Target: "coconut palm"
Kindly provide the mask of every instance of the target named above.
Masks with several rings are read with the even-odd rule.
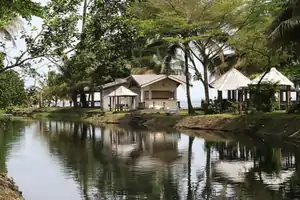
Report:
[[[292,48],[294,52],[293,53],[299,56],[300,54],[300,40],[298,36],[299,36],[300,30],[300,1],[298,0],[289,0],[288,2],[283,4],[283,9],[281,13],[277,17],[270,26],[268,32],[268,39],[269,43],[272,48],[277,49],[280,47],[292,47]]]
[[[178,44],[171,44],[168,42],[157,37],[157,38],[151,40],[142,38],[137,41],[135,46],[137,47],[132,50],[132,59],[130,64],[131,70],[134,74],[151,74],[149,73],[156,74],[177,74],[181,72],[180,67],[183,67],[183,62],[184,62],[182,58],[177,55],[177,50],[181,48]]]

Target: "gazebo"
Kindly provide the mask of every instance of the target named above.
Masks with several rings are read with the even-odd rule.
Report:
[[[288,109],[291,103],[291,90],[295,90],[295,88],[294,83],[281,73],[275,68],[271,68],[269,72],[267,73],[265,72],[263,73],[259,76],[252,80],[252,84],[258,84],[261,78],[261,84],[271,83],[276,84],[278,84],[280,88],[278,94],[278,98],[279,110],[280,108],[281,102],[283,102],[283,92],[285,92],[286,96],[286,109]],[[262,78],[262,77],[264,74],[266,75]]]
[[[138,95],[127,88],[123,86],[121,86],[109,94],[108,95],[108,96],[110,100],[110,110],[114,109],[116,111],[121,111],[125,109],[133,109],[136,107],[135,103],[136,105],[135,99]]]
[[[238,100],[241,102],[242,102],[247,99],[247,92],[244,92],[248,85],[252,83],[250,79],[234,68],[232,68],[224,74],[210,83],[209,85],[213,88],[218,90],[218,99],[221,104],[223,98],[222,95],[222,91],[228,91],[228,99],[231,100],[237,101]],[[238,92],[238,99],[237,98],[237,90]],[[244,98],[245,95],[245,100]]]

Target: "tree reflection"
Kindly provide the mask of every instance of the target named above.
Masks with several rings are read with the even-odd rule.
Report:
[[[192,154],[192,147],[194,139],[195,138],[190,136],[189,138],[188,153],[188,191],[187,200],[193,200],[193,194],[191,182],[192,182],[191,177],[191,170]]]
[[[41,133],[48,143],[52,154],[59,158],[67,173],[77,181],[81,188],[82,195],[87,199],[145,199],[154,200],[185,199],[189,200],[200,199],[225,199],[230,197],[236,199],[251,199],[255,200],[264,199],[291,199],[299,196],[300,174],[300,154],[288,148],[265,143],[249,144],[233,141],[216,142],[204,141],[203,163],[203,168],[194,166],[193,154],[198,154],[194,150],[200,139],[185,136],[187,148],[181,152],[178,146],[180,134],[167,134],[163,132],[157,132],[126,130],[115,127],[109,128],[102,127],[97,128],[88,124],[70,123],[43,122]],[[216,170],[216,165],[221,162],[231,164],[250,168],[234,175],[240,176],[239,181],[224,172],[223,174]],[[295,173],[281,181],[280,177],[294,169]],[[227,172],[234,171],[236,168],[230,168]],[[281,182],[275,186],[274,182]]]
[[[13,143],[20,139],[21,132],[24,128],[25,126],[29,124],[29,122],[25,122],[13,120],[6,120],[2,119],[4,120],[0,120],[0,172],[2,173],[7,172],[7,169],[6,164],[8,155],[12,147],[12,143]]]
[[[42,135],[47,139],[52,154],[58,156],[65,166],[65,168],[81,186],[82,193],[85,199],[119,199],[123,197],[126,199],[180,199],[180,195],[179,190],[180,180],[173,175],[176,173],[171,166],[173,162],[180,159],[177,146],[179,135],[173,134],[129,131],[117,128],[109,129],[102,128],[98,129],[87,124],[81,124],[73,123],[73,125],[58,126],[59,131],[55,134],[57,127],[45,122]]]

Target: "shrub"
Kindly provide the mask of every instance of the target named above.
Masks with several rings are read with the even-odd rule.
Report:
[[[270,112],[274,110],[276,103],[275,105],[276,100],[275,95],[278,89],[278,88],[277,84],[263,84],[265,85],[257,86],[253,86],[249,88],[250,90],[251,98],[251,102],[254,108],[258,111],[266,112]]]
[[[220,104],[216,101],[210,100],[209,104],[207,101],[203,100],[202,100],[201,104],[205,114],[217,114],[221,113]]]

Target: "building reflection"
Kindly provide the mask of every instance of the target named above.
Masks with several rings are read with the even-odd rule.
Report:
[[[180,199],[179,181],[174,175],[172,164],[182,157],[178,149],[178,141],[180,138],[180,133],[171,133],[127,130],[115,127],[109,128],[97,128],[91,125],[65,122],[46,121],[39,123],[38,127],[40,134],[47,140],[51,152],[58,157],[65,166],[66,172],[71,173],[78,182],[81,186],[83,196],[88,199],[92,197],[88,191],[93,191],[93,196],[97,195],[103,199],[112,199],[117,196],[119,197],[123,196],[127,199],[145,198],[150,199]]]
[[[187,149],[181,150],[178,145],[182,137],[180,133],[172,133],[130,130],[113,127],[108,128],[102,127],[98,128],[88,124],[48,121],[39,123],[38,129],[43,139],[47,140],[51,152],[59,158],[66,171],[80,184],[83,196],[87,199],[111,199],[184,199],[192,200],[197,199],[226,199],[230,198],[245,199],[281,199],[290,199],[300,196],[300,154],[297,150],[284,146],[277,145],[275,147],[266,143],[247,143],[228,141],[216,142],[205,141],[203,146],[204,152],[201,159],[205,160],[203,168],[195,169],[192,155],[198,153],[193,151],[193,147],[200,144],[196,143],[197,138],[187,137]]]

